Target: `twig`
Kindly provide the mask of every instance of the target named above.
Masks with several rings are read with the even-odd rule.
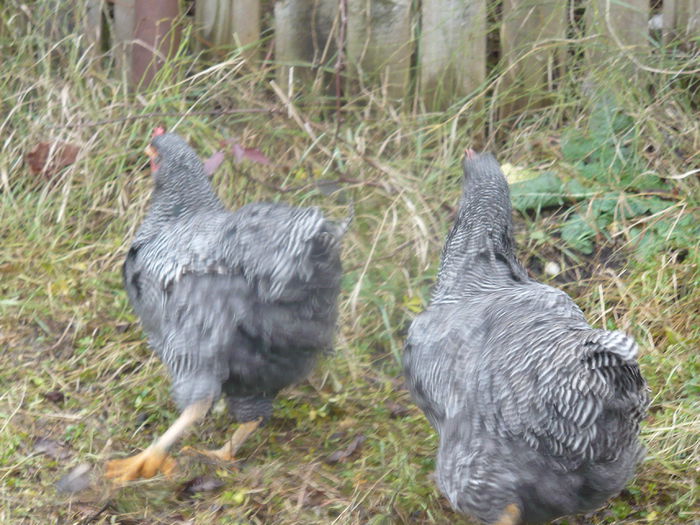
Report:
[[[85,123],[57,125],[49,126],[48,129],[55,129],[59,128],[63,129],[81,127],[92,127],[141,119],[159,117],[184,117],[194,115],[222,115],[258,113],[279,114],[280,110],[273,108],[242,108],[238,109],[200,110],[181,112],[153,112],[135,115],[129,115],[121,117],[90,122]]]
[[[646,216],[634,222],[628,226],[613,234],[612,235],[613,238],[617,237],[621,235],[626,234],[633,228],[639,225],[653,220],[661,215],[668,213],[671,210],[680,206],[685,206],[684,202],[679,202],[649,216]]]
[[[335,134],[337,137],[339,131],[341,106],[341,74],[345,68],[345,45],[347,22],[347,0],[340,0],[338,9],[339,23],[337,42],[337,57],[334,69],[335,81],[336,115],[336,130]]]
[[[23,384],[21,396],[19,402],[12,412],[9,416],[5,418],[5,422],[0,430],[0,435],[2,435],[7,427],[10,423],[10,422],[19,411],[24,401],[27,386],[26,381]]]
[[[98,518],[101,514],[111,506],[111,500],[108,500],[102,507],[94,512],[90,515],[83,519],[80,523],[80,525],[86,525],[92,522]]]
[[[391,253],[376,257],[373,259],[373,263],[380,261],[389,260],[394,258],[398,254],[404,250],[413,243],[409,240],[403,242],[396,247]],[[363,262],[347,268],[346,272],[354,272],[363,268],[365,263]]]
[[[289,193],[293,192],[304,191],[318,186],[318,181],[313,182],[298,186],[290,186],[282,187],[259,179],[247,173],[243,173],[245,178],[254,183],[268,188],[280,193]],[[334,183],[355,184],[363,186],[376,187],[374,188],[385,189],[382,185],[376,182],[359,180],[347,177],[341,175],[334,180],[327,180],[323,182]]]
[[[680,180],[688,177],[692,175],[700,173],[700,169],[696,169],[677,175],[670,175],[665,177],[667,178],[676,180]]]
[[[298,111],[290,99],[280,88],[274,80],[270,81],[270,85],[275,93],[285,106],[289,117],[293,119],[303,131],[307,133],[313,142],[317,142],[318,138],[315,134],[309,121],[302,118]],[[319,149],[324,153],[330,157],[333,157],[332,153],[325,146],[318,144]]]

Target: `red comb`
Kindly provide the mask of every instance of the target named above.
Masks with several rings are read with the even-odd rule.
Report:
[[[165,133],[165,129],[164,128],[159,126],[155,128],[152,134],[152,137],[156,137],[157,136],[162,135]]]
[[[476,152],[472,149],[470,148],[466,148],[465,150],[465,154],[466,158],[470,160],[474,158],[476,156]]]

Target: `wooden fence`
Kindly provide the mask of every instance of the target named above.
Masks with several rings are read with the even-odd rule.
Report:
[[[503,72],[498,89],[509,90],[511,110],[533,103],[532,94],[552,90],[558,75],[565,68],[572,44],[592,42],[582,48],[590,63],[621,53],[640,65],[652,59],[652,41],[666,44],[680,40],[700,48],[700,0],[491,0],[279,0],[273,3],[263,0],[191,0],[187,5],[194,8],[194,16],[180,17],[180,23],[194,23],[196,39],[202,45],[220,49],[241,48],[248,61],[262,60],[261,37],[273,36],[274,44],[274,60],[277,65],[277,82],[283,86],[306,81],[320,69],[349,80],[343,82],[342,90],[381,85],[387,96],[398,100],[410,93],[417,94],[428,109],[441,109],[480,90],[494,61]],[[111,36],[108,45],[132,74],[133,85],[146,86],[161,63],[177,48],[180,26],[173,23],[183,5],[181,0],[87,0],[87,25],[89,38],[103,44],[107,34]]]

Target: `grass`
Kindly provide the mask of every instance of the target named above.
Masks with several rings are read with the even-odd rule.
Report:
[[[406,327],[427,302],[441,250],[459,195],[459,157],[486,114],[458,105],[441,114],[424,114],[387,103],[379,90],[351,96],[340,110],[300,97],[290,106],[271,88],[272,68],[251,68],[234,55],[221,64],[210,64],[184,52],[175,63],[190,74],[175,82],[164,80],[151,92],[132,97],[106,58],[92,56],[75,33],[56,40],[7,22],[16,14],[11,6],[3,14],[0,138],[0,235],[0,345],[0,523],[279,523],[448,524],[460,521],[436,490],[432,477],[437,438],[404,389],[399,360]],[[526,206],[515,215],[519,253],[535,277],[561,287],[574,297],[594,326],[624,329],[635,336],[641,347],[640,362],[654,399],[642,434],[649,453],[632,485],[595,514],[558,523],[693,523],[700,519],[697,466],[700,462],[700,313],[698,223],[699,186],[696,175],[684,175],[699,167],[698,85],[684,76],[640,74],[637,83],[627,83],[615,57],[586,78],[622,88],[594,98],[581,87],[584,73],[573,68],[562,81],[561,95],[545,108],[525,114],[513,128],[499,122],[485,143],[520,176],[535,178],[550,171],[558,176],[557,204]],[[320,205],[332,216],[343,217],[351,196],[358,213],[344,248],[345,272],[336,352],[322,361],[308,380],[279,396],[274,419],[244,446],[238,470],[211,465],[180,455],[177,478],[142,481],[118,490],[99,478],[105,460],[145,447],[176,418],[165,371],[148,348],[121,286],[120,265],[147,203],[150,181],[143,149],[153,128],[160,123],[185,135],[204,158],[214,153],[221,139],[234,138],[274,159],[274,166],[225,162],[214,177],[220,196],[232,207],[260,199]],[[76,144],[81,150],[75,163],[51,175],[31,174],[24,157],[40,142],[57,140]],[[183,442],[192,445],[223,443],[231,424],[219,408]],[[56,491],[55,483],[83,462],[92,466],[92,486],[71,496]],[[612,126],[602,141],[591,140],[606,131],[592,118],[604,100],[612,114],[625,116],[624,131]],[[622,168],[607,156],[606,144],[620,144],[629,152]],[[641,212],[623,213],[630,197],[658,199]],[[328,197],[318,190],[318,179],[333,179],[345,190]],[[578,236],[563,227],[574,213],[587,225]],[[635,178],[647,172],[655,179],[653,187],[636,186]],[[592,203],[614,194],[613,205],[597,209]],[[572,180],[585,189],[583,198],[575,197]],[[585,154],[562,151],[573,141]]]

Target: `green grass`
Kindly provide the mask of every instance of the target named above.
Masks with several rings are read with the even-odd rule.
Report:
[[[5,24],[0,42],[4,76],[0,77],[0,236],[0,523],[371,523],[451,524],[459,520],[436,490],[432,477],[437,437],[405,392],[399,361],[406,327],[428,300],[441,250],[460,192],[459,152],[473,141],[486,112],[463,111],[460,104],[441,114],[422,114],[389,104],[377,93],[361,93],[349,98],[338,113],[302,98],[294,106],[298,120],[270,87],[271,68],[252,69],[233,56],[221,67],[184,53],[176,60],[181,70],[197,74],[132,97],[106,59],[89,54],[76,34],[51,42],[39,31],[23,33],[18,25]],[[630,487],[595,514],[559,523],[692,523],[699,520],[697,470],[700,459],[700,312],[698,229],[700,195],[697,175],[681,176],[700,167],[697,84],[669,75],[641,76],[630,84],[613,59],[585,78],[622,89],[594,97],[582,87],[585,74],[572,67],[552,105],[525,115],[513,129],[497,122],[498,141],[487,134],[486,145],[527,177],[555,174],[555,203],[541,207],[541,195],[515,215],[519,252],[534,277],[564,288],[581,306],[594,326],[625,329],[635,336],[641,347],[640,362],[654,399],[642,433],[649,454]],[[104,461],[145,447],[176,418],[165,371],[148,348],[121,286],[120,265],[147,203],[150,185],[144,149],[153,126],[161,124],[186,136],[204,158],[216,151],[220,139],[235,137],[248,147],[257,147],[275,161],[272,167],[226,161],[214,177],[219,193],[231,207],[261,199],[322,206],[331,216],[344,217],[348,196],[356,202],[357,216],[344,246],[345,273],[337,350],[321,362],[308,380],[280,395],[274,419],[244,446],[238,470],[203,463],[176,453],[180,468],[174,481],[159,478],[118,489],[99,478]],[[81,148],[76,163],[50,176],[32,175],[24,159],[39,141],[67,141]],[[232,427],[225,413],[217,410],[183,442],[192,445],[221,445]],[[82,462],[94,467],[91,487],[71,496],[56,492],[55,483]],[[186,492],[185,483],[197,476],[214,476],[222,482],[216,490]],[[316,190],[315,179],[340,179],[344,192],[329,197]],[[350,457],[332,464],[327,458],[360,437],[365,439]],[[38,452],[38,438],[53,439],[49,454]],[[624,207],[629,198],[647,199],[631,213]],[[556,276],[544,272],[546,264],[560,265]],[[11,6],[1,14],[6,23],[16,13]]]

